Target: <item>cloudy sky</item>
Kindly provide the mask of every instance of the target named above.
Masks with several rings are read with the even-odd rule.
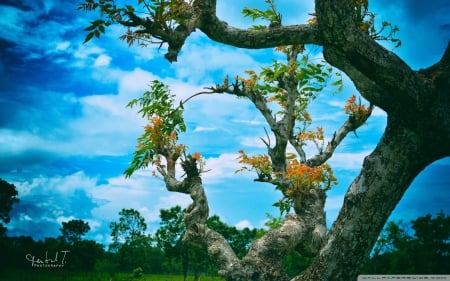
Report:
[[[30,235],[38,239],[58,236],[61,222],[73,219],[83,219],[90,224],[91,230],[87,237],[108,244],[110,222],[118,219],[118,212],[123,208],[134,208],[144,216],[152,233],[158,226],[159,209],[179,205],[186,207],[191,200],[186,196],[167,192],[162,181],[151,176],[151,169],[138,172],[131,179],[125,179],[122,174],[131,158],[136,139],[141,132],[144,121],[125,105],[148,89],[149,82],[155,79],[163,80],[181,100],[228,75],[233,76],[269,63],[274,56],[273,50],[241,50],[214,43],[198,32],[189,38],[177,63],[170,64],[163,59],[164,49],[129,47],[118,39],[124,30],[113,26],[102,39],[83,44],[84,30],[93,16],[75,10],[80,1],[32,0],[16,1],[2,0],[0,7],[0,177],[16,186],[21,200],[13,209],[8,235]],[[191,151],[198,151],[206,157],[208,173],[203,176],[212,214],[218,214],[229,225],[261,227],[268,213],[277,216],[279,211],[271,205],[281,197],[270,185],[253,183],[253,174],[235,174],[237,151],[242,148],[249,153],[261,153],[265,149],[258,137],[264,136],[265,123],[249,102],[226,96],[201,96],[186,105],[187,133],[181,138]],[[415,1],[407,0],[382,0],[373,4],[372,10],[377,13],[379,20],[388,20],[400,26],[399,38],[403,41],[402,47],[394,51],[415,69],[427,67],[440,58],[450,37],[450,3],[446,0]],[[364,157],[371,152],[383,132],[386,116],[379,109],[358,132],[358,138],[350,133],[330,162],[339,180],[339,184],[328,193],[327,219],[330,224],[335,219],[348,185],[358,173]],[[434,214],[440,210],[450,213],[450,158],[446,158],[427,168],[415,181],[391,217],[408,221],[426,213]],[[342,111],[345,100],[356,91],[348,80],[344,78],[345,86],[343,93],[333,95],[327,90],[312,104],[311,112],[315,126],[323,126],[328,138],[346,118]],[[218,0],[218,10],[223,19],[242,28],[252,23],[241,17],[241,8],[260,6],[263,0]],[[278,0],[285,24],[305,23],[314,8],[313,1]],[[307,53],[320,60],[320,48],[310,46]]]

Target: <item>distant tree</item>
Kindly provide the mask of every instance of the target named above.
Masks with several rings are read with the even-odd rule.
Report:
[[[84,235],[90,230],[90,227],[88,223],[80,219],[74,219],[66,222],[62,222],[62,228],[60,228],[61,233],[62,235],[61,237],[64,242],[72,245],[77,242],[81,240]]]
[[[153,246],[153,240],[151,236],[146,234],[147,225],[145,220],[137,210],[131,209],[122,209],[119,213],[120,217],[118,222],[114,222],[110,223],[111,235],[113,241],[109,248],[112,252],[116,253],[118,263],[121,269],[127,271],[131,271],[139,267],[140,267],[146,272],[151,273],[155,273],[162,267],[163,261],[163,253],[158,249]]]
[[[130,243],[138,239],[145,234],[147,227],[145,220],[137,210],[131,209],[122,209],[119,213],[120,218],[118,222],[114,222],[110,223],[111,235],[113,242],[112,247],[120,246],[120,244]]]
[[[385,274],[449,274],[450,254],[450,216],[440,212],[434,218],[429,214],[412,221],[408,224],[401,222],[389,222],[381,234],[374,248],[373,256],[364,268],[364,273]]]
[[[164,251],[167,263],[167,267],[170,271],[174,270],[183,272],[186,277],[187,273],[187,251],[181,240],[185,232],[184,217],[185,209],[178,205],[167,209],[160,209],[160,225],[155,234],[157,246]]]
[[[18,203],[19,199],[17,198],[18,192],[13,184],[7,182],[0,178],[0,233],[0,237],[4,236],[7,230],[1,222],[2,220],[6,224],[10,222],[10,218],[9,214],[12,209],[13,204]]]

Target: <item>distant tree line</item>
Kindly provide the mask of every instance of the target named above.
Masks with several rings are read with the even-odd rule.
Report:
[[[47,269],[55,270],[55,266],[65,270],[106,272],[112,274],[119,272],[166,273],[175,274],[194,275],[198,281],[203,274],[215,274],[216,268],[204,249],[197,245],[184,243],[182,239],[185,229],[183,221],[183,217],[186,211],[179,206],[166,210],[160,209],[161,226],[153,236],[146,233],[147,226],[144,219],[139,212],[133,209],[122,209],[119,213],[119,220],[114,222],[110,223],[111,237],[111,242],[107,247],[94,241],[82,238],[90,229],[89,224],[80,219],[75,219],[62,223],[61,235],[55,238],[46,238],[41,241],[35,241],[31,236],[9,237],[3,234],[0,240],[0,269],[21,269],[33,267],[42,267],[42,271]],[[220,220],[219,216],[212,216],[209,220],[210,225],[223,233],[237,252],[243,255],[252,241],[256,238],[260,230],[247,228],[241,229],[229,226]]]
[[[408,223],[402,221],[394,222],[388,222],[381,234],[372,252],[371,258],[364,268],[364,273],[389,274],[450,274],[450,216],[444,214],[441,210],[434,218],[429,214],[418,218]]]
[[[90,228],[88,223],[80,219],[75,219],[63,222],[60,229],[61,235],[55,238],[46,238],[41,241],[35,241],[31,236],[7,237],[6,228],[1,223],[9,223],[9,213],[13,204],[18,202],[16,187],[0,179],[0,259],[0,270],[23,269],[32,266],[45,268],[88,272],[95,271],[113,274],[117,272],[167,274],[193,275],[197,281],[204,274],[215,275],[218,269],[215,263],[201,246],[184,242],[183,237],[186,230],[183,220],[186,210],[179,206],[160,210],[160,226],[154,235],[148,235],[145,220],[136,209],[121,209],[118,221],[110,222],[111,242],[108,247],[91,240],[83,239]],[[450,254],[450,217],[441,212],[434,217],[427,215],[407,223],[401,221],[388,223],[380,236],[362,273],[371,274],[449,274]],[[243,257],[253,241],[265,234],[268,230],[278,228],[282,223],[282,218],[269,216],[263,229],[249,228],[238,229],[221,221],[219,216],[213,215],[207,221],[208,227],[222,234],[239,257]],[[284,260],[284,267],[289,275],[294,276],[306,268],[312,262],[312,258],[302,257],[293,249]]]

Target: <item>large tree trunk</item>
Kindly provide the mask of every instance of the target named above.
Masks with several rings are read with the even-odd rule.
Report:
[[[360,174],[351,185],[345,197],[344,203],[337,219],[334,223],[329,234],[313,264],[294,280],[354,280],[367,258],[385,222],[415,177],[428,165],[437,158],[428,137],[422,133],[418,133],[409,128],[404,127],[390,117],[385,134],[376,148],[365,160]]]

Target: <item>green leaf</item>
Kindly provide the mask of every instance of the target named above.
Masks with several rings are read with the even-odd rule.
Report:
[[[86,31],[88,31],[95,30],[97,27],[96,26],[91,24],[91,25],[83,29]]]
[[[257,9],[251,8],[244,8],[242,11],[244,17],[250,17],[254,21],[259,18],[264,18],[264,13],[261,11]]]
[[[91,32],[86,35],[88,36],[86,36],[84,41],[83,44],[86,43],[92,39],[94,35],[94,32]]]
[[[267,29],[267,26],[263,25],[254,25],[249,29],[256,30],[263,30]]]

